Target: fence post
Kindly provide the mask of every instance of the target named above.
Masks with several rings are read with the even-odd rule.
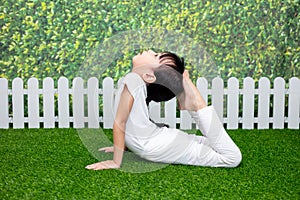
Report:
[[[98,84],[98,79],[94,77],[91,77],[93,78],[88,79],[88,90],[87,88],[88,95],[87,93],[88,99],[88,128],[99,128],[99,95],[98,88],[99,82]]]
[[[248,77],[244,79],[243,84],[243,107],[242,128],[245,129],[253,129],[254,127],[254,82],[252,78]]]
[[[0,128],[8,129],[9,127],[9,113],[8,96],[8,80],[4,78],[0,78],[0,113]]]
[[[231,77],[228,81],[227,106],[227,129],[238,129],[238,125],[239,109],[239,82],[237,78]]]
[[[40,127],[39,108],[39,87],[38,80],[35,78],[30,78],[28,81],[28,127],[31,128],[38,128]]]
[[[285,107],[285,81],[283,78],[279,77],[277,77],[274,81],[273,103],[273,128],[276,129],[283,129],[284,127],[284,121],[285,111],[284,113]]]
[[[176,128],[176,98],[174,98],[169,101],[165,103],[165,112],[166,124],[167,124],[172,128]]]
[[[207,79],[206,79],[202,77],[200,78],[198,78],[197,81],[196,85],[197,85],[198,90],[199,90],[202,97],[206,103],[207,105],[208,101],[208,83]]]
[[[113,113],[114,109],[114,104],[113,106],[114,100],[114,82],[112,78],[108,77],[103,80],[103,127],[106,128],[111,128],[113,127],[114,119]]]
[[[84,128],[84,92],[83,79],[78,77],[75,77],[73,81],[73,93],[72,98],[73,104],[72,102],[73,114],[73,127],[76,128]]]
[[[300,80],[296,77],[294,77],[289,80],[289,100],[288,119],[288,128],[291,129],[299,129],[299,121],[300,97]]]
[[[258,129],[268,129],[269,127],[269,123],[270,99],[270,83],[268,79],[264,77],[263,77],[259,80],[258,99]]]
[[[43,80],[43,110],[44,124],[44,128],[54,128],[55,126],[55,121],[54,98],[54,83],[52,78],[51,78],[48,77]]]
[[[69,110],[69,86],[68,79],[64,77],[60,77],[58,81],[58,112],[59,128],[68,128],[70,127]]]
[[[24,98],[23,94],[24,94],[23,84],[23,80],[20,78],[15,78],[12,83],[12,96],[13,114],[13,128],[17,128],[16,129],[20,128],[24,128],[24,120],[25,122],[24,115]]]
[[[221,122],[223,122],[223,118],[224,96],[224,84],[222,79],[218,77],[217,77],[212,80],[212,90],[211,94],[212,98],[212,104],[214,107],[216,111]]]

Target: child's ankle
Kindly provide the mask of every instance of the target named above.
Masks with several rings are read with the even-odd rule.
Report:
[[[191,110],[197,112],[197,111],[202,109],[206,107],[207,107],[207,105],[199,102],[198,102],[193,106],[193,110]]]

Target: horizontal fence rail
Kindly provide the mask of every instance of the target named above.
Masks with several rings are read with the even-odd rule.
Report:
[[[105,78],[101,84],[102,88],[99,89],[99,82],[97,78],[93,77],[87,80],[87,85],[82,78],[75,78],[72,82],[72,88],[67,78],[61,77],[58,81],[56,89],[54,86],[54,82],[52,78],[48,77],[42,81],[42,87],[40,87],[38,78],[30,78],[25,89],[23,80],[19,78],[13,79],[11,89],[8,87],[8,80],[4,78],[0,78],[0,129],[15,128],[53,128],[57,127],[62,128],[82,128],[86,127],[91,128],[112,128],[114,119],[113,109],[114,95],[116,90],[114,82],[112,78]],[[220,118],[226,126],[227,129],[235,129],[239,128],[248,129],[267,129],[271,128],[276,129],[281,129],[285,128],[294,129],[299,129],[300,119],[299,115],[300,111],[300,82],[299,78],[294,77],[289,80],[288,86],[283,78],[278,77],[274,80],[272,89],[269,79],[265,78],[261,78],[258,82],[258,87],[253,79],[248,77],[244,79],[241,86],[237,78],[229,78],[227,82],[227,87],[224,89],[224,81],[218,77],[213,79],[209,89],[208,82],[204,77],[197,80],[197,87],[208,104],[212,104],[215,108]],[[167,124],[171,127],[178,127],[182,129],[191,129],[195,127],[192,119],[187,111],[178,111],[175,98],[167,102],[161,103],[151,102],[149,106],[150,118],[156,122],[162,122]]]

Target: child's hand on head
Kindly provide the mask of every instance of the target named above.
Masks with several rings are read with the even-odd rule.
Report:
[[[178,103],[179,105],[179,109],[182,110],[196,111],[205,107],[206,107],[206,104],[197,88],[196,87],[192,82],[189,77],[189,74],[187,70],[185,70],[183,74],[183,86],[184,90],[181,94],[177,96]]]

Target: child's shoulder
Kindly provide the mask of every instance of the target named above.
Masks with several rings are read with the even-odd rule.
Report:
[[[129,89],[130,90],[134,89],[138,87],[146,85],[145,84],[145,83],[141,77],[136,73],[132,72],[128,73],[124,78],[123,81],[124,85],[125,83]]]
[[[124,80],[126,80],[139,81],[137,82],[143,81],[141,77],[136,73],[132,72],[131,72],[127,74],[126,74],[124,78]]]
[[[125,74],[124,81],[128,82],[132,82],[140,84],[144,84],[144,82],[142,78],[136,73],[132,72],[128,73],[126,76]]]

